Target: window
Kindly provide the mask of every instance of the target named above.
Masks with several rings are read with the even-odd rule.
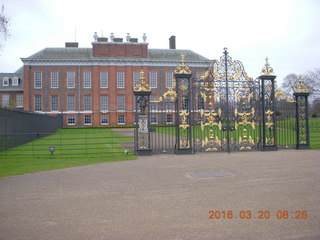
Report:
[[[139,83],[140,79],[140,72],[138,71],[134,71],[133,74],[133,86],[135,89],[136,84]]]
[[[90,115],[85,115],[84,118],[85,116],[85,120],[84,124],[87,125],[91,125],[92,123],[92,116]]]
[[[204,74],[204,72],[197,72],[197,79],[199,80],[201,76],[205,75]]]
[[[58,96],[51,96],[51,111],[58,111]]]
[[[34,96],[34,110],[37,111],[42,111],[42,96]]]
[[[173,115],[172,114],[168,114],[166,117],[167,119],[166,120],[167,124],[173,124]]]
[[[100,88],[108,88],[108,72],[106,71],[101,71],[100,74]]]
[[[18,86],[19,84],[19,78],[15,76],[14,78],[13,76],[12,85],[13,86]]]
[[[17,94],[16,97],[16,106],[19,107],[23,107],[23,94]]]
[[[199,111],[200,109],[204,109],[204,99],[201,95],[198,99],[198,107]]]
[[[101,95],[100,98],[100,106],[101,110],[107,111],[108,109],[108,96],[106,95]]]
[[[58,88],[58,72],[51,72],[51,88]]]
[[[166,72],[166,88],[172,88],[173,86],[173,73],[171,72]]]
[[[38,89],[42,88],[42,72],[38,71],[34,72],[34,88],[38,88]]]
[[[150,84],[150,88],[157,88],[157,72],[149,72],[149,78]]]
[[[75,88],[75,72],[67,72],[67,87],[70,88]]]
[[[91,101],[91,95],[86,95],[88,96],[84,96],[84,111],[91,111],[92,104]]]
[[[73,96],[69,96],[67,97],[68,105],[68,111],[74,111],[75,109],[75,97]]]
[[[3,80],[3,86],[9,86],[9,78],[8,77],[4,77]]]
[[[166,110],[171,111],[175,110],[174,109],[174,101],[173,103],[170,99],[170,96],[167,96],[166,101]]]
[[[73,115],[68,115],[68,125],[75,125],[75,116]]]
[[[118,124],[120,125],[125,124],[125,116],[123,115],[118,115]]]
[[[91,88],[91,71],[85,71],[84,74],[84,88]]]
[[[157,100],[157,96],[151,95],[150,98],[150,111],[152,112],[156,112],[157,110],[157,103],[155,101]]]
[[[117,74],[117,88],[124,88],[125,86],[124,75],[124,71],[118,71]]]
[[[151,114],[150,117],[151,115],[151,120],[150,118],[151,124],[157,124],[158,122],[157,118],[157,114]]]
[[[2,94],[2,106],[5,107],[9,107],[9,94]]]
[[[117,98],[117,107],[119,108],[116,108],[120,111],[124,111],[125,109],[125,96],[123,95],[118,95]]]
[[[183,96],[182,109],[184,110],[188,110],[189,102],[189,100],[187,96]]]
[[[108,115],[104,115],[106,114],[102,115],[101,116],[101,125],[108,125],[109,123]]]
[[[138,103],[139,96],[134,96],[134,109],[136,112]]]

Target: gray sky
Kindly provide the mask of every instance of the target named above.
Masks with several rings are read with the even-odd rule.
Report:
[[[64,43],[68,41],[79,41],[79,47],[91,47],[94,31],[108,38],[112,31],[116,37],[125,37],[127,33],[141,41],[144,32],[148,37],[149,48],[168,48],[168,40],[171,35],[176,35],[177,49],[190,49],[210,59],[218,59],[222,54],[224,47],[228,47],[230,55],[243,63],[248,74],[253,77],[259,76],[265,57],[269,56],[269,61],[277,76],[279,84],[286,75],[290,73],[302,74],[309,70],[320,68],[320,1],[316,0],[201,0],[194,1],[170,0],[153,1],[147,0],[92,0],[88,1],[68,0],[0,0],[0,4],[4,4],[6,13],[12,19],[10,28],[11,36],[5,43],[0,55],[0,72],[13,72],[22,66],[21,57],[27,57],[47,47],[64,47]]]

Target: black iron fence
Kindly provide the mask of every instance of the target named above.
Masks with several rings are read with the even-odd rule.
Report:
[[[110,128],[84,128],[80,129],[60,129],[56,132],[32,133],[8,133],[6,136],[10,139],[28,139],[27,143],[21,144],[23,145],[9,148],[7,145],[7,150],[0,152],[0,158],[9,159],[22,159],[26,160],[31,159],[65,159],[69,160],[73,158],[77,159],[82,158],[88,159],[93,158],[103,159],[118,156],[132,155],[133,149],[133,129],[128,129],[124,132],[110,129]],[[31,138],[34,141],[29,141]]]
[[[50,135],[51,133],[55,133],[58,129],[62,127],[62,119],[60,115],[55,116],[51,116],[42,114],[33,113],[15,109],[5,108],[0,108],[0,151],[3,151],[19,145]]]

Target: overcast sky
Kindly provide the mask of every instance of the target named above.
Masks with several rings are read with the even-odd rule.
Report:
[[[313,70],[320,67],[320,1],[316,0],[201,0],[194,1],[170,0],[153,1],[147,0],[92,0],[88,1],[72,0],[0,0],[0,4],[4,5],[6,14],[11,18],[10,31],[12,36],[5,42],[0,54],[0,72],[13,72],[23,65],[20,58],[27,57],[47,47],[64,47],[64,43],[68,41],[79,41],[79,47],[91,47],[94,32],[98,32],[99,36],[109,37],[112,31],[116,37],[125,37],[127,33],[141,41],[143,33],[147,33],[149,48],[169,48],[168,38],[172,35],[176,35],[176,45],[178,49],[190,49],[210,59],[217,59],[222,55],[223,47],[227,47],[232,58],[242,61],[249,75],[253,77],[259,76],[265,57],[269,56],[269,61],[275,72],[280,83],[285,76],[290,73],[302,74],[309,70]]]

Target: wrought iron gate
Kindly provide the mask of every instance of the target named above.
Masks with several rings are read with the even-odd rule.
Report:
[[[240,61],[233,61],[225,48],[224,55],[218,60],[214,60],[206,73],[194,82],[194,93],[196,101],[194,105],[197,108],[193,110],[193,117],[194,121],[193,126],[194,145],[196,151],[224,151],[228,152],[238,150],[253,150],[259,147],[260,132],[259,101],[259,81],[249,77]]]
[[[140,83],[136,85],[135,94],[141,100],[144,95],[147,102],[144,108],[137,106],[136,118],[137,120],[136,154],[167,153],[185,154],[199,152],[224,151],[224,152],[261,150],[266,151],[276,150],[280,147],[289,148],[295,147],[298,149],[309,148],[308,107],[308,91],[301,78],[294,95],[296,100],[291,100],[280,91],[275,91],[275,76],[267,58],[260,77],[256,79],[249,77],[240,61],[231,59],[225,47],[223,55],[219,60],[214,60],[203,75],[198,78],[193,78],[192,71],[185,63],[183,54],[180,65],[176,67],[172,87],[156,99],[152,99],[151,90],[146,82],[142,72]],[[292,114],[291,108],[295,108],[295,113]]]

